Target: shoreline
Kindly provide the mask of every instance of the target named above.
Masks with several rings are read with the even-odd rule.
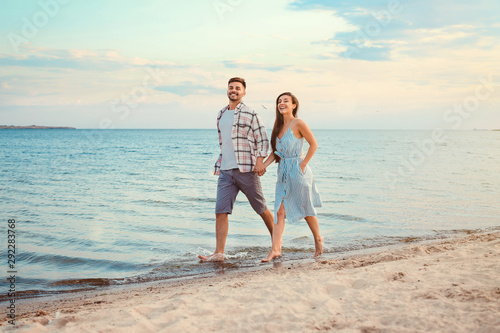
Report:
[[[34,332],[55,331],[128,331],[132,329],[147,332],[188,330],[193,331],[221,331],[225,332],[281,329],[287,331],[338,330],[374,332],[382,331],[397,332],[435,331],[472,332],[483,328],[485,332],[500,330],[498,311],[500,307],[500,287],[495,277],[500,276],[500,230],[466,236],[412,243],[388,249],[336,259],[319,258],[308,262],[276,261],[266,267],[211,276],[147,282],[139,285],[114,286],[102,289],[19,300],[15,330]],[[5,319],[0,330],[11,331]]]
[[[199,262],[200,265],[212,266],[212,271],[201,273],[197,273],[171,277],[156,277],[148,279],[142,277],[136,280],[137,276],[114,278],[79,278],[56,281],[52,283],[63,285],[68,284],[74,287],[66,289],[30,289],[16,292],[16,299],[21,300],[32,300],[50,297],[62,297],[66,295],[70,297],[75,294],[84,293],[98,292],[109,289],[132,288],[139,288],[144,285],[159,283],[169,283],[200,278],[207,278],[219,275],[220,273],[229,274],[243,273],[268,269],[269,263],[261,263],[259,259],[255,265],[250,266],[234,267],[230,259],[222,263],[205,263]],[[325,252],[319,259],[315,259],[312,255],[306,258],[290,258],[286,256],[278,260],[279,263],[287,265],[294,264],[298,265],[303,264],[313,263],[317,260],[333,260],[341,258],[348,258],[367,255],[384,251],[398,249],[413,244],[425,244],[438,242],[442,240],[458,238],[474,234],[478,235],[491,232],[500,231],[500,226],[483,229],[471,230],[452,230],[445,233],[437,233],[432,236],[406,237],[399,237],[398,240],[392,243],[374,245],[356,249],[351,249],[343,251]],[[9,299],[7,295],[0,295],[0,306]]]

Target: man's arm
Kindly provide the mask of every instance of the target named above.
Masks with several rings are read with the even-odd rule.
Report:
[[[266,156],[267,158],[267,153],[269,149],[269,142],[266,131],[258,114],[255,114],[253,120],[252,124],[252,128],[256,144],[256,148],[257,154],[256,164],[254,168],[254,172],[261,176],[266,172],[266,168],[264,166],[263,161]]]
[[[265,168],[263,163],[264,157],[257,157],[256,162],[256,164],[254,168],[254,172],[258,174],[260,176],[264,175],[266,171],[266,168]]]
[[[218,113],[217,118],[216,125],[218,133],[219,141],[219,146],[221,150],[222,148],[222,139],[220,130],[219,126],[219,122],[222,115],[222,113],[224,109],[223,109]],[[218,158],[214,166],[214,175],[218,175],[220,174],[220,170],[222,158],[222,153],[221,153]]]
[[[252,128],[256,142],[257,157],[261,157],[265,158],[268,154],[267,153],[269,149],[269,142],[266,130],[258,114],[255,114],[252,123]]]

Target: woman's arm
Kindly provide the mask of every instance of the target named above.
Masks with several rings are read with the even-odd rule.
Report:
[[[310,146],[304,159],[300,165],[302,172],[304,172],[305,168],[313,156],[318,146],[317,142],[312,132],[306,122],[301,119],[298,119],[295,123],[297,131],[298,132],[299,132],[301,136],[305,138],[309,145]]]
[[[271,152],[268,157],[264,162],[264,168],[267,168],[273,161],[274,163],[275,157],[275,156],[273,152]]]

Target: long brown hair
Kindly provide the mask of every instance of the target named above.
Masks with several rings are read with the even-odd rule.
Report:
[[[292,112],[293,116],[296,117],[299,107],[299,102],[297,98],[293,94],[289,92],[284,92],[277,97],[276,102],[276,117],[271,137],[271,145],[273,154],[274,154],[276,163],[280,161],[280,157],[275,154],[274,153],[276,150],[276,139],[278,135],[282,129],[284,124],[284,120],[283,116],[279,111],[278,102],[281,97],[285,95],[289,96],[292,100],[292,104],[296,105],[295,109]]]

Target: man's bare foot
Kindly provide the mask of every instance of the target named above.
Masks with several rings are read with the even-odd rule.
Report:
[[[317,242],[315,239],[315,249],[316,247],[315,255],[313,256],[317,257],[323,254],[323,241],[324,239],[321,235],[320,238]]]
[[[204,261],[210,261],[219,262],[224,261],[224,254],[222,253],[214,253],[214,254],[207,256],[198,255],[198,258]]]
[[[281,256],[281,251],[275,251],[271,250],[266,258],[261,260],[261,262],[268,262],[273,259],[277,257]]]

